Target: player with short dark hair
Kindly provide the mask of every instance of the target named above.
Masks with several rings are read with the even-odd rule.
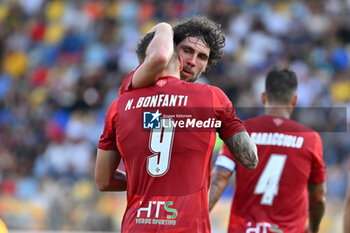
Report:
[[[110,106],[106,116],[104,130],[99,141],[95,174],[96,184],[101,191],[120,190],[127,188],[127,206],[122,225],[122,232],[210,232],[210,226],[208,206],[208,192],[210,180],[211,157],[216,138],[216,131],[234,153],[236,159],[248,169],[254,169],[257,164],[256,148],[250,139],[241,122],[235,114],[232,104],[224,93],[218,88],[212,86],[187,82],[180,80],[181,58],[174,60],[174,50],[171,26],[165,23],[160,23],[153,28],[154,33],[146,50],[144,62],[134,72],[130,81],[132,89],[126,91]],[[127,175],[127,184],[122,180],[115,179],[114,175],[121,158],[123,158]],[[153,81],[153,85],[143,88],[135,89]],[[141,46],[150,40],[146,39],[139,42]],[[207,128],[204,122],[209,122]]]
[[[266,88],[265,94],[270,103],[275,103],[279,105],[282,104],[289,104],[294,97],[297,90],[298,83],[296,75],[293,71],[286,69],[282,69],[280,70],[274,67],[268,72],[265,83],[265,90]]]
[[[155,33],[154,29],[151,29],[151,31],[147,33],[142,37],[138,43],[137,47],[136,52],[138,58],[139,64],[142,64],[144,61],[146,57],[146,51],[150,42],[151,42],[154,37]],[[157,24],[156,26],[158,26]]]
[[[209,195],[209,209],[211,210],[220,197],[228,183],[231,175],[236,171],[234,196],[232,204],[228,232],[286,232],[290,233],[313,232],[318,232],[320,223],[324,213],[325,205],[325,167],[323,159],[322,142],[318,133],[294,121],[289,119],[297,100],[297,78],[293,70],[272,68],[266,76],[265,91],[262,95],[266,115],[249,119],[243,122],[249,134],[256,144],[258,148],[259,163],[255,171],[249,171],[236,162],[224,146],[219,153],[213,173]],[[307,220],[309,220],[309,224],[306,228]]]

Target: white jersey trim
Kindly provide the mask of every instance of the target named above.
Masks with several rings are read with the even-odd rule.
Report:
[[[234,161],[230,160],[230,159],[223,155],[219,155],[216,160],[215,165],[216,166],[220,166],[225,168],[233,172],[234,171],[236,166]]]

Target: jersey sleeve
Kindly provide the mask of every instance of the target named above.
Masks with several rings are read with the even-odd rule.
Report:
[[[108,150],[115,150],[117,149],[116,140],[116,129],[115,125],[116,109],[118,100],[116,100],[116,101],[112,103],[108,110],[105,118],[104,129],[99,141],[98,146],[99,149]]]
[[[311,173],[309,181],[311,183],[316,183],[314,184],[326,182],[325,181],[326,175],[326,170],[323,158],[323,151],[322,142],[320,137],[318,133],[314,132],[315,142],[314,148],[312,156],[312,162]]]
[[[211,86],[211,89],[213,93],[213,103],[214,111],[216,116],[221,122],[221,128],[218,129],[218,132],[221,139],[224,140],[235,134],[244,130],[245,130],[245,127],[244,127],[242,122],[235,113],[235,109],[233,107],[231,102],[228,98],[224,93],[223,91],[216,87]]]

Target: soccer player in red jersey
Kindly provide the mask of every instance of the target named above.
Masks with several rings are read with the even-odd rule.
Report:
[[[195,82],[200,76],[204,72],[209,68],[214,66],[223,54],[223,49],[225,42],[225,38],[220,25],[203,16],[199,16],[182,20],[173,27],[173,35],[174,41],[178,55],[181,59],[182,67],[180,74],[180,79],[190,82]],[[147,86],[153,84],[154,80],[150,79],[145,79],[150,82],[144,81],[140,84],[142,85],[131,86],[131,81],[134,74],[135,70],[128,75],[123,81],[118,93],[121,95],[125,92],[132,89]],[[142,52],[142,48],[138,48],[137,54],[139,62],[142,63],[145,58],[144,52]],[[164,41],[161,41],[158,46],[163,45]]]
[[[297,78],[294,72],[287,69],[272,68],[268,73],[266,78],[265,91],[262,95],[262,101],[265,105],[266,115],[246,120],[243,122],[249,134],[256,144],[258,148],[259,164],[255,170],[250,171],[237,164],[224,146],[217,159],[213,173],[209,195],[209,209],[211,210],[223,192],[234,170],[236,171],[235,182],[235,190],[232,205],[228,232],[261,232],[283,232],[287,233],[318,232],[320,223],[324,213],[325,205],[325,167],[323,159],[322,142],[318,133],[290,119],[290,115],[297,100]],[[309,227],[305,226],[309,217]]]
[[[104,131],[99,140],[95,174],[97,185],[101,191],[114,190],[122,190],[127,186],[127,205],[122,224],[122,232],[210,232],[210,226],[208,206],[208,192],[210,180],[211,156],[215,141],[217,131],[239,162],[249,169],[255,169],[257,162],[256,149],[235,113],[231,103],[221,90],[213,86],[191,83],[180,80],[181,63],[174,52],[172,30],[169,24],[161,23],[154,28],[154,35],[148,34],[140,41],[139,48],[146,48],[145,58],[143,62],[134,73],[130,83],[132,89],[123,93],[110,107],[106,116]],[[114,173],[122,157],[125,164],[127,176],[127,184],[122,180],[114,179]],[[146,85],[151,80],[152,85],[145,88],[138,88]]]

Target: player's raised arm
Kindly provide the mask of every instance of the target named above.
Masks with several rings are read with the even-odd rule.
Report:
[[[239,132],[224,140],[224,142],[230,152],[236,160],[238,162],[243,166],[249,169],[255,169],[258,163],[257,148],[255,144],[249,136],[246,130]]]
[[[136,70],[131,82],[132,82],[132,89],[144,87],[151,85],[156,81],[167,66],[172,56],[174,51],[173,36],[173,32],[172,27],[168,24],[163,22],[158,24],[151,29],[141,40],[137,50],[137,54],[140,62],[141,63],[140,67]],[[142,43],[146,40],[152,40],[148,43]]]
[[[120,162],[121,157],[119,151],[115,150],[106,150],[98,149],[95,170],[95,179],[97,187],[101,191],[126,191],[127,185],[127,181],[125,173],[117,170],[117,168]]]
[[[319,231],[319,227],[323,216],[325,211],[325,196],[326,192],[325,183],[322,183],[318,184],[308,184],[309,207],[309,224],[308,231],[312,233],[320,232]]]

